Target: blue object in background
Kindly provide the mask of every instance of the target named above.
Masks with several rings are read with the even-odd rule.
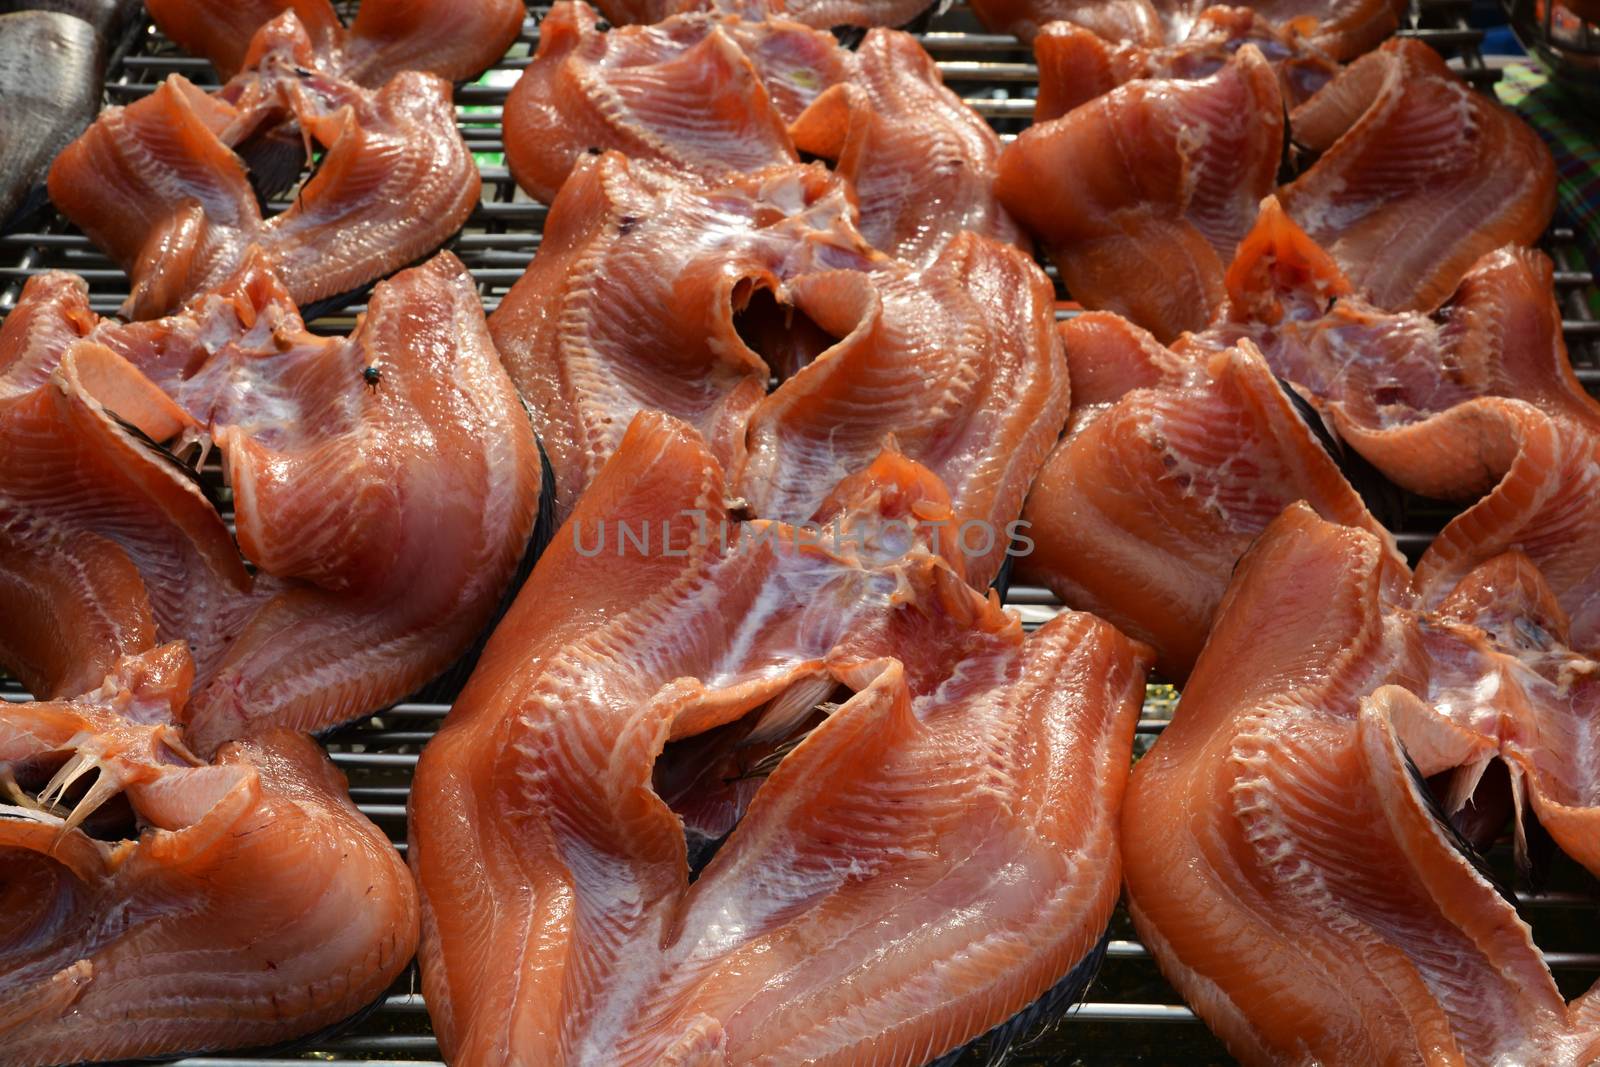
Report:
[[[1509,26],[1504,24],[1502,15],[1502,24],[1485,28],[1481,51],[1486,55],[1511,56],[1525,56],[1525,51]]]
[[[1510,29],[1504,7],[1498,0],[1474,0],[1466,16],[1469,26],[1484,31],[1484,38],[1480,46],[1482,55],[1520,56],[1526,53]]]

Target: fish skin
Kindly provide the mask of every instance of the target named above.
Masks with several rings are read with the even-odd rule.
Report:
[[[233,283],[176,320],[107,328],[99,335],[168,391],[221,450],[235,498],[239,547],[270,580],[257,582],[261,603],[231,639],[226,657],[203,670],[191,707],[190,739],[202,751],[268,723],[314,730],[367,713],[409,693],[447,666],[485,628],[533,530],[541,483],[535,436],[492,342],[475,285],[459,260],[447,252],[380,285],[350,338],[330,340],[307,334],[287,294],[257,260]],[[326,495],[307,494],[308,484],[329,487]],[[378,368],[376,383],[363,376],[367,367]]]
[[[6,901],[9,923],[0,958],[0,1064],[19,1067],[131,1058],[270,1043],[313,1032],[353,1013],[382,993],[409,961],[417,935],[415,885],[393,847],[349,800],[344,779],[313,740],[282,730],[226,747],[212,765],[196,765],[158,713],[181,705],[188,685],[182,646],[165,646],[128,661],[97,690],[61,705],[17,705],[0,711],[0,766],[9,772],[30,757],[92,752],[104,781],[112,774],[144,827],[135,840],[98,841],[51,812],[16,806],[0,807],[0,843],[9,853]],[[153,717],[148,726],[123,716],[142,708]],[[126,741],[113,751],[105,746],[115,733]]]
[[[1420,614],[1397,584],[1396,565],[1382,543],[1365,532],[1324,522],[1298,503],[1276,520],[1242,562],[1173,723],[1134,770],[1122,816],[1124,839],[1141,843],[1124,854],[1130,914],[1165,974],[1244,1063],[1586,1063],[1600,1048],[1583,1000],[1569,1008],[1514,907],[1460,853],[1432,814],[1408,761],[1408,749],[1426,760],[1443,752],[1436,733],[1449,714],[1452,657],[1436,644],[1464,639]],[[1485,632],[1467,626],[1467,645],[1482,647]],[[1497,705],[1518,718],[1512,697]]]
[[[62,152],[51,169],[50,193],[57,206],[131,274],[134,288],[124,312],[138,319],[164,314],[231,276],[254,246],[261,249],[301,304],[347,291],[427,254],[463,223],[477,201],[481,178],[455,126],[449,86],[434,76],[405,71],[375,92],[314,72],[298,73],[295,59],[311,47],[304,29],[289,12],[263,29],[256,39],[259,66],[218,95],[208,96],[175,74],[152,94],[123,108],[108,108],[86,133]],[[312,139],[327,149],[321,164],[287,211],[265,221],[233,144],[286,105]],[[248,109],[243,112],[228,101],[229,90],[239,92]]]
[[[1066,422],[1071,401],[1067,366],[1054,332],[1054,292],[1046,275],[1023,253],[975,234],[963,232],[932,265],[918,271],[817,271],[788,285],[788,300],[839,341],[761,401],[749,417],[746,451],[733,473],[737,493],[757,516],[792,523],[823,521],[829,490],[847,475],[865,469],[887,441],[940,478],[952,497],[953,534],[964,538],[965,570],[974,587],[986,588],[1007,556],[1012,522],[1020,516],[1024,495]]]
[[[99,316],[90,309],[87,284],[79,277],[63,271],[49,271],[28,277],[14,308],[0,322],[0,400],[8,400],[33,391],[45,383],[58,364],[62,352],[73,342],[86,336],[99,323]]]
[[[1106,38],[1073,21],[1048,22],[1031,41],[1039,74],[1039,91],[1034,112],[1035,124],[1057,118],[1128,81],[1149,78],[1197,79],[1212,76],[1245,42],[1256,45],[1278,73],[1283,97],[1291,107],[1305,100],[1333,78],[1342,68],[1330,57],[1305,40],[1271,23],[1253,8],[1218,6],[1201,10],[1181,40],[1154,45]]]
[[[475,286],[459,261],[446,254],[377,286],[357,332],[345,340],[309,335],[285,290],[257,257],[230,283],[169,320],[87,325],[81,283],[50,275],[33,284],[2,331],[0,373],[36,378],[53,344],[58,364],[43,386],[0,401],[0,554],[39,565],[7,576],[0,646],[24,660],[13,668],[47,694],[68,693],[68,669],[94,671],[144,629],[138,617],[126,618],[130,569],[143,579],[158,636],[190,643],[200,670],[186,719],[191,745],[207,754],[223,741],[275,725],[319,730],[398,700],[449,665],[487,625],[531,535],[541,490],[538,449],[524,409],[494,350]],[[235,496],[238,546],[188,470],[132,435],[139,429],[151,438],[220,447]],[[103,618],[104,652],[75,661],[38,647],[52,607],[42,591],[72,591],[78,618]],[[244,569],[240,547],[259,569],[254,579]]]
[[[107,47],[91,23],[66,14],[39,11],[0,14],[0,96],[7,102],[0,114],[0,223],[10,218],[37,183],[44,178],[54,157],[92,122],[99,108]]]
[[[1026,240],[993,192],[1000,142],[990,125],[945,86],[934,61],[911,35],[894,30],[870,29],[856,51],[851,78],[824,91],[789,127],[797,149],[834,162],[835,171],[851,183],[861,213],[861,232],[873,246],[897,258],[923,267],[936,261],[959,232],[968,231],[1021,247]]]
[[[1432,310],[1451,294],[1464,274],[1479,257],[1506,244],[1534,244],[1550,222],[1555,204],[1555,167],[1548,150],[1534,131],[1507,109],[1464,83],[1433,50],[1418,41],[1397,39],[1355,62],[1338,78],[1290,114],[1294,140],[1322,153],[1314,164],[1278,194],[1287,213],[1335,258],[1353,285],[1378,306],[1391,310]]]
[[[73,17],[89,24],[95,31],[103,54],[108,54],[119,36],[140,9],[139,0],[0,0],[0,15],[31,11],[53,12]]]
[[[832,35],[780,17],[760,22],[732,9],[676,14],[655,25],[600,30],[596,11],[585,3],[561,0],[542,23],[538,50],[509,96],[505,109],[507,160],[521,189],[550,203],[578,160],[599,150],[618,150],[632,158],[662,161],[711,182],[728,182],[734,175],[798,161],[800,151],[831,161],[855,191],[863,233],[876,249],[919,265],[931,264],[957,234],[968,229],[1008,243],[1023,244],[1022,234],[992,192],[1000,141],[985,121],[944,85],[935,63],[911,35],[884,29],[869,30],[855,53],[841,48]]]
[[[1097,619],[1067,614],[1025,642],[1019,624],[970,588],[924,545],[905,556],[870,551],[844,558],[798,546],[792,530],[761,524],[729,539],[697,538],[691,512],[731,522],[721,468],[685,424],[643,412],[539,565],[419,767],[409,853],[423,891],[423,982],[445,1057],[463,1063],[752,1063],[783,1055],[819,1063],[857,1062],[870,1041],[878,1063],[919,1064],[1013,1014],[1092,949],[1116,899],[1113,813],[1119,777],[1127,766],[1146,653]],[[728,843],[691,888],[680,822],[650,788],[650,767],[665,740],[735,719],[804,677],[829,673],[858,691],[777,767]],[[629,550],[626,560],[581,554],[571,532],[601,520],[663,520],[683,554]],[[895,929],[899,953],[869,968],[861,939],[827,934],[829,917]],[[978,929],[926,923],[926,911],[981,901],[988,913]],[[884,477],[917,498],[938,483],[889,456]],[[871,478],[839,506],[863,517],[882,504],[889,486]],[[928,822],[907,811],[884,833],[884,796],[923,797]],[[953,1004],[936,1020],[897,1001],[910,981],[916,1001]],[[942,665],[905,654],[929,643],[961,653]],[[840,832],[852,834],[850,877],[839,866]],[[889,879],[908,889],[897,902],[883,898]],[[946,767],[934,804],[929,767]],[[658,648],[615,658],[642,639]],[[996,880],[1030,890],[996,893]],[[854,999],[838,1001],[846,973]],[[1038,887],[1056,887],[1042,909]],[[1081,774],[1103,787],[1078,789]]]
[[[786,127],[813,98],[844,75],[847,56],[827,34],[784,20],[749,24],[735,15],[689,13],[652,26],[600,32],[596,10],[579,0],[560,0],[541,23],[538,51],[508,97],[504,113],[507,161],[520,187],[540,200],[550,203],[575,163],[591,148],[620,150],[634,158],[659,159],[713,179],[798,159]],[[773,63],[771,72],[789,72],[784,91],[767,92],[765,58],[770,52],[789,61]],[[791,76],[799,69],[815,87],[804,87]]]
[[[1119,316],[1090,312],[1057,326],[1066,350],[1075,393],[1070,432],[1045,463],[1023,509],[1035,551],[1017,560],[1018,578],[1045,584],[1067,604],[1099,615],[1156,649],[1162,676],[1181,683],[1199,655],[1237,560],[1284,507],[1301,499],[1330,520],[1365,529],[1389,542],[1389,552],[1399,561],[1398,551],[1282,390],[1259,350],[1248,341],[1197,360],[1180,357]]]
[[[995,32],[1012,34],[1031,44],[1045,27],[1056,21],[1071,22],[1090,30],[1112,44],[1126,43],[1146,48],[1180,44],[1211,7],[1209,0],[1114,0],[1110,3],[1081,0],[978,0],[971,6],[981,22]],[[1270,0],[1250,5],[1266,24],[1337,61],[1348,61],[1377,46],[1397,30],[1407,6],[1396,0]]]
[[[1002,204],[1046,245],[1072,297],[1089,309],[1118,311],[1165,341],[1207,324],[1224,297],[1224,268],[1254,220],[1260,199],[1273,188],[1282,148],[1281,98],[1276,74],[1257,48],[1248,44],[1217,74],[1199,81],[1150,80],[1130,82],[1059,119],[1027,129],[1001,153],[995,190]]]
[[[290,10],[308,30],[322,69],[376,90],[404,70],[420,70],[456,83],[472,79],[502,58],[521,30],[527,10],[521,0],[364,0],[347,31],[329,0],[148,0],[147,7],[155,26],[187,52],[208,59],[225,81],[244,68],[254,35],[261,27]]]
[[[640,409],[661,410],[692,423],[721,463],[730,464],[743,452],[748,416],[765,396],[771,368],[740,338],[733,316],[760,289],[787,301],[787,281],[808,271],[869,266],[882,261],[857,234],[843,185],[819,165],[782,167],[710,186],[614,152],[583,161],[552,206],[539,251],[489,321],[511,377],[523,394],[556,474],[558,516],[564,520]]]

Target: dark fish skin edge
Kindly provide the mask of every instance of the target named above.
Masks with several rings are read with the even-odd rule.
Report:
[[[1457,852],[1461,854],[1484,880],[1490,883],[1499,895],[1512,907],[1516,907],[1517,901],[1513,892],[1490,867],[1484,857],[1464,838],[1444,811],[1425,778],[1409,754],[1404,753],[1405,764],[1411,786],[1435,822]]]
[[[1029,1006],[966,1045],[935,1060],[927,1067],[966,1067],[969,1063],[979,1067],[1002,1067],[1014,1049],[1023,1048],[1040,1038],[1062,1021],[1068,1011],[1082,1001],[1104,962],[1111,935],[1109,928],[1092,949],[1061,979]],[[968,1061],[968,1056],[975,1053],[983,1058]]]
[[[141,1057],[118,1062],[129,1064],[163,1064],[198,1056],[213,1056],[225,1053],[229,1059],[274,1058],[291,1057],[303,1051],[308,1051],[347,1030],[357,1026],[369,1018],[383,1005],[389,994],[387,990],[374,1000],[344,1019],[310,1034],[269,1046],[241,1049],[198,1048],[146,1057]],[[89,1063],[76,1067],[93,1067]]]
[[[42,179],[58,152],[85,130],[99,110],[105,59],[104,41],[91,24],[73,16],[52,12],[31,11],[0,15],[0,99],[6,103],[0,110],[0,219],[8,219],[30,191]]]
[[[221,508],[215,493],[194,467],[180,459],[168,448],[150,437],[135,425],[125,420],[115,412],[107,408],[107,413],[121,431],[182,476],[198,490],[213,509],[220,512]]]
[[[1367,461],[1352,449],[1348,449],[1336,437],[1319,411],[1287,380],[1275,376],[1280,389],[1318,441],[1378,521],[1387,528],[1393,529],[1404,525],[1404,506],[1402,494]]]

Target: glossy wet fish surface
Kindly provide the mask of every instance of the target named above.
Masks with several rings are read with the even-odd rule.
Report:
[[[132,353],[129,339],[90,311],[81,279],[49,273],[34,280],[0,331],[0,604],[0,657],[41,698],[0,712],[0,898],[0,1032],[5,1063],[26,1065],[137,1058],[279,1042],[338,1023],[375,999],[406,966],[418,937],[415,886],[386,838],[354,807],[343,779],[318,744],[285,726],[305,721],[258,719],[249,733],[204,713],[195,680],[229,658],[231,629],[255,627],[272,602],[246,568],[235,543],[189,469],[154,443],[197,425],[181,404],[110,346]],[[207,331],[216,344],[257,307],[241,299]],[[338,681],[327,677],[314,716],[337,708]],[[182,322],[160,333],[141,326],[147,340],[172,341]]]
[[[1516,553],[1496,557],[1469,573],[1435,612],[1418,611],[1404,572],[1370,534],[1324,522],[1298,504],[1276,520],[1242,563],[1184,695],[1184,710],[1134,772],[1124,819],[1148,845],[1126,857],[1130,908],[1144,940],[1191,1003],[1243,1062],[1428,1062],[1585,1064],[1600,1053],[1591,993],[1567,1004],[1515,907],[1473,865],[1435,812],[1429,776],[1455,775],[1445,811],[1465,806],[1490,759],[1507,759],[1518,793],[1572,857],[1593,868],[1594,781],[1566,761],[1574,743],[1582,750],[1594,725],[1592,661],[1566,647],[1563,621],[1537,571]]]
[[[1590,1067],[1600,1063],[1600,997],[1497,873],[1600,879],[1600,407],[1574,370],[1557,263],[1535,246],[1553,217],[1557,172],[1536,134],[1417,39],[1391,37],[1405,12],[1392,0],[976,0],[948,23],[915,0],[369,0],[148,0],[150,46],[131,32],[127,0],[0,4],[0,178],[31,220],[42,187],[62,214],[25,240],[96,279],[126,272],[128,300],[114,313],[80,276],[31,267],[0,322],[0,671],[28,693],[0,702],[0,1067],[207,1057],[427,1055],[454,1065],[962,1067],[1051,1061],[1186,1063],[1199,1045],[1247,1064]],[[1069,1012],[1094,989],[1088,1018],[1161,1016],[1191,1024],[1151,1050]],[[184,73],[101,90],[113,42]],[[410,1016],[377,1039],[357,1021],[377,1003]],[[1138,989],[1096,980],[1106,959],[1137,960]],[[1423,545],[1411,509],[1440,517]]]
[[[928,264],[962,230],[1020,244],[1022,235],[993,192],[999,139],[988,125],[945,85],[932,59],[911,35],[890,29],[871,29],[854,52],[841,47],[830,34],[782,17],[759,18],[729,11],[679,13],[652,25],[601,29],[598,13],[580,0],[559,0],[542,23],[538,49],[506,102],[506,158],[521,188],[540,200],[551,201],[581,156],[607,150],[670,164],[679,171],[717,181],[799,159],[801,152],[829,161],[854,190],[863,235],[882,252],[917,263]]]
[[[936,478],[892,452],[840,488],[834,507],[863,542],[843,555],[802,542],[786,524],[738,522],[725,508],[723,471],[685,423],[639,414],[530,579],[417,773],[410,854],[425,898],[423,978],[445,1054],[461,1062],[755,1062],[781,1049],[816,1062],[920,1063],[1004,1020],[1059,979],[1094,946],[1115,901],[1117,860],[1109,831],[1125,771],[1148,653],[1100,621],[1070,613],[1026,639],[1015,618],[967,586],[933,540],[887,547],[868,533],[883,518],[948,514],[949,500]],[[753,715],[766,719],[789,694],[835,689],[853,692],[799,743],[758,790],[734,833],[691,885],[681,820],[651,788],[652,766],[665,746]],[[656,527],[675,552],[584,559],[606,520]],[[695,513],[728,536],[698,537]],[[598,574],[627,575],[626,582],[595,583]]]
[[[215,94],[205,94],[181,75],[172,75],[153,93],[127,106],[110,108],[51,165],[51,199],[130,274],[133,288],[125,312],[136,319],[158,316],[223,283],[254,249],[263,252],[302,304],[347,292],[429,253],[463,224],[478,198],[481,179],[454,122],[451,87],[436,75],[405,69],[372,91],[322,66],[309,28],[288,11],[256,32],[247,68]],[[301,127],[307,152],[315,145],[325,154],[288,209],[265,219],[238,148],[264,125],[281,121],[286,110]]]
[[[376,89],[402,70],[418,70],[438,75],[449,81],[469,80],[502,58],[522,27],[527,10],[519,0],[370,0],[360,4],[352,24],[346,29],[330,0],[149,0],[146,6],[155,25],[188,53],[208,59],[223,78],[232,78],[246,65],[255,33],[288,10],[307,28],[318,54],[319,66]]]
[[[995,191],[1002,202],[1046,247],[1073,298],[1089,309],[1117,311],[1166,342],[1207,325],[1222,306],[1225,272],[1268,194],[1329,254],[1352,285],[1375,306],[1390,311],[1432,311],[1442,304],[1477,258],[1505,244],[1532,244],[1549,223],[1554,204],[1555,168],[1548,151],[1530,126],[1455,75],[1435,52],[1417,40],[1394,39],[1328,78],[1297,82],[1296,72],[1270,63],[1271,36],[1244,38],[1225,64],[1200,63],[1191,71],[1173,57],[1108,53],[1088,31],[1059,26],[1039,39],[1041,76],[1040,119],[1001,154]],[[1278,185],[1285,144],[1315,157],[1291,181]],[[1294,104],[1318,80],[1322,87]]]

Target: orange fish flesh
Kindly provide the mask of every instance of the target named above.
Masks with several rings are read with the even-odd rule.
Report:
[[[172,311],[193,296],[218,286],[241,266],[253,246],[261,250],[300,304],[346,292],[428,254],[463,223],[478,200],[480,175],[455,125],[450,86],[436,76],[404,71],[375,92],[309,68],[311,41],[292,13],[285,13],[257,34],[252,66],[232,84],[242,108],[229,101],[229,92],[208,96],[180,75],[172,75],[152,94],[124,107],[109,108],[53,164],[49,184],[53,202],[131,275],[133,291],[124,310],[130,317],[147,318]],[[325,156],[285,211],[265,219],[235,146],[265,122],[277,123],[286,107]]]
[[[892,455],[835,503],[867,536],[852,546],[807,543],[793,527],[735,519],[719,465],[686,425],[646,412],[633,425],[539,565],[418,769],[409,854],[423,887],[423,982],[445,1057],[461,1062],[746,1063],[774,1047],[818,1063],[919,1064],[995,1025],[1048,988],[1093,946],[1115,902],[1117,857],[1109,834],[1142,692],[1145,652],[1091,616],[1067,614],[1026,640],[1018,623],[963,582],[923,536],[893,548],[871,536],[885,510],[949,507],[934,478]],[[855,692],[777,766],[712,864],[690,885],[682,823],[651,788],[652,765],[665,744],[739,719],[816,680],[843,683]],[[600,522],[653,531],[652,551],[624,539],[590,555]]]

